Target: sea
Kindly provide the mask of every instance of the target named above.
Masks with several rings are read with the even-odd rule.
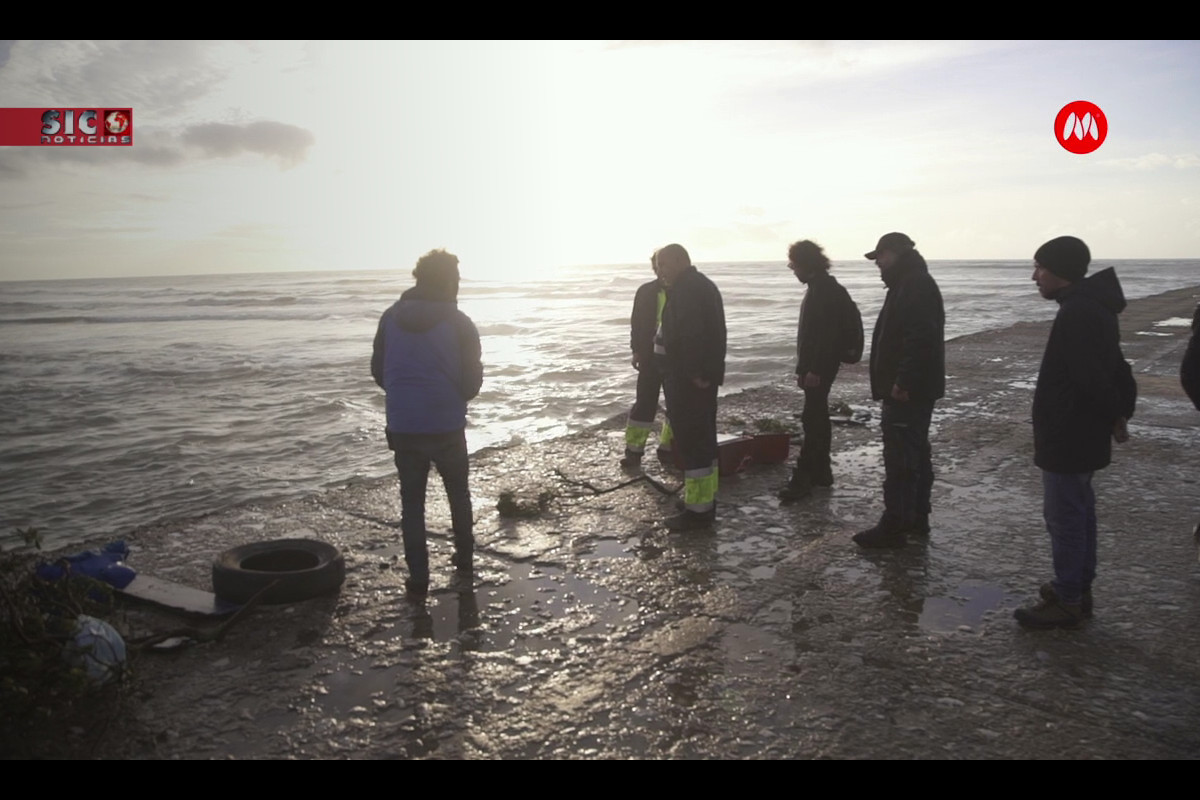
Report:
[[[0,287],[0,549],[22,544],[18,531],[36,527],[49,550],[125,535],[140,525],[190,517],[252,502],[298,497],[354,482],[380,480],[395,472],[384,438],[385,398],[369,374],[372,343],[380,315],[412,282],[405,271],[339,271],[4,282]],[[629,345],[630,316],[635,288],[652,277],[648,263],[565,267],[523,280],[472,280],[466,264],[458,305],[475,323],[481,336],[485,374],[482,392],[470,405],[467,439],[472,451],[564,436],[627,413],[636,386]],[[728,332],[726,394],[791,379],[798,311],[804,290],[782,261],[698,264],[723,292]],[[1057,305],[1039,298],[1027,261],[929,261],[946,303],[947,338],[1053,317]],[[1129,300],[1200,283],[1200,260],[1126,260],[1093,264],[1093,270],[1114,266]],[[868,340],[886,291],[874,264],[835,261],[832,271],[860,306]]]

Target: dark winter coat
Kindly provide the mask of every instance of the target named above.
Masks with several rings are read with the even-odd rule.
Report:
[[[455,301],[436,297],[418,285],[407,291],[381,317],[374,342],[371,370],[376,383],[387,392],[387,430],[392,433],[446,433],[464,429],[466,424],[466,404],[479,393],[482,382],[481,346],[478,332],[471,320],[458,309]]]
[[[722,298],[716,286],[693,266],[689,266],[669,288],[662,319],[663,340],[666,352],[663,362],[665,372],[687,380],[698,378],[720,386],[724,381],[726,346],[726,328]]]
[[[1033,421],[1036,466],[1055,473],[1085,473],[1105,468],[1111,461],[1111,439],[1116,418],[1132,416],[1136,387],[1131,391],[1132,376],[1120,350],[1118,315],[1127,305],[1115,272],[1110,267],[1065,287],[1055,298],[1060,306],[1049,335],[1034,394]]]
[[[900,256],[896,264],[881,274],[888,290],[873,332],[870,360],[870,372],[872,395],[875,400],[890,398],[893,385],[897,385],[915,401],[932,401],[943,397],[945,389],[944,305],[939,288],[929,272],[923,257],[915,250],[910,250]]]
[[[1194,313],[1192,324],[1192,333],[1188,346],[1181,364],[1180,377],[1183,388],[1198,410],[1200,410],[1200,305],[1198,305]]]
[[[659,325],[658,312],[659,292],[665,290],[662,284],[657,279],[641,285],[636,293],[631,318],[631,349],[638,357],[640,364],[654,366],[654,339]]]
[[[831,382],[840,368],[843,345],[844,317],[849,312],[850,298],[848,292],[836,279],[821,269],[809,279],[798,319],[796,374],[801,376],[811,372],[821,376],[823,384]]]

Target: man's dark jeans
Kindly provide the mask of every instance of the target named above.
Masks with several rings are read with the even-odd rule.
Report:
[[[1097,558],[1097,523],[1094,491],[1092,487],[1093,472],[1066,474],[1043,471],[1044,503],[1044,517],[1051,540],[1055,576],[1053,586],[1061,602],[1072,604],[1081,602],[1082,594],[1090,591],[1096,574]]]
[[[931,494],[933,479],[929,433],[934,401],[911,400],[906,403],[885,398],[883,402],[881,424],[883,436],[885,474],[884,495],[886,524],[896,529],[906,529],[912,527],[919,516],[928,516],[931,511]]]
[[[425,518],[425,501],[430,464],[437,466],[449,500],[456,555],[470,563],[474,545],[472,507],[468,483],[468,456],[464,430],[440,434],[404,434],[388,433],[389,444],[393,450],[401,485],[402,514],[401,525],[406,561],[412,581],[429,581],[429,570]]]

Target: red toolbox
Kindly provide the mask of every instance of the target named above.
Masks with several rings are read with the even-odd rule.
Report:
[[[718,435],[717,441],[718,447],[718,463],[719,475],[723,476],[734,474],[741,471],[756,460],[753,453],[754,447],[754,439],[745,436],[727,435]],[[686,470],[679,447],[672,447],[672,459],[675,466],[681,470]],[[786,460],[786,447],[784,457]]]
[[[767,433],[765,434],[754,434],[753,439],[752,456],[755,463],[760,464],[775,464],[787,461],[789,454],[791,434],[787,433]]]

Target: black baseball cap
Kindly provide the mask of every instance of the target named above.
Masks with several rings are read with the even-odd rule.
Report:
[[[883,235],[879,240],[875,249],[863,255],[867,260],[874,260],[880,250],[888,250],[900,254],[915,246],[915,243],[906,234],[898,232],[893,232]]]

